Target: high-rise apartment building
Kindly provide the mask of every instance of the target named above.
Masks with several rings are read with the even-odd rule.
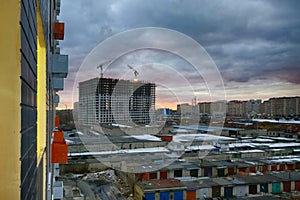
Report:
[[[296,115],[300,115],[300,97],[296,96],[297,97],[287,97],[271,98],[268,100],[263,102],[260,107],[260,111],[263,115],[264,114],[272,116],[281,116]]]
[[[256,99],[258,100],[251,99],[247,101],[242,101],[236,100],[230,101],[226,103],[227,107],[226,114],[230,116],[246,116],[258,114],[273,116],[281,116],[296,115],[300,115],[300,97],[285,97],[271,98],[263,102],[261,99]],[[212,111],[213,106],[220,105],[220,103],[216,102],[203,102],[198,104],[200,114],[201,113],[206,113],[211,114],[211,109]],[[216,108],[218,107],[213,107]]]
[[[244,115],[245,113],[245,102],[236,100],[232,101],[229,101],[227,104],[227,115],[240,116]]]
[[[150,124],[152,117],[155,113],[155,83],[148,83],[140,81],[136,81],[122,80],[110,78],[95,78],[79,83],[79,93],[78,116],[79,125],[87,126],[117,123],[120,124]]]
[[[203,103],[198,103],[199,111],[200,114],[210,114],[211,112],[211,102],[201,102]]]
[[[1,101],[0,106],[1,114],[0,159],[0,199],[14,200],[21,199],[52,199],[53,166],[51,160],[51,139],[54,128],[55,104],[56,91],[63,89],[63,80],[67,76],[68,66],[68,59],[67,55],[59,55],[58,40],[63,39],[64,33],[64,24],[57,21],[57,16],[60,11],[60,0],[10,0],[8,1],[1,1],[0,24],[1,24],[0,39],[0,61],[1,65],[0,70],[0,81]]]

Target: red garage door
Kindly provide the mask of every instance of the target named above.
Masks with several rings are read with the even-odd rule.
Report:
[[[189,200],[196,200],[196,190],[186,190],[186,199]]]
[[[300,191],[300,181],[295,181],[295,190]]]
[[[160,174],[160,178],[161,180],[166,179],[167,179],[167,171],[161,171]]]
[[[234,167],[229,167],[228,170],[228,175],[235,175],[235,171]]]
[[[287,164],[287,169],[291,171],[294,169],[294,164]]]
[[[244,172],[245,174],[246,170],[246,167],[240,167],[239,170],[239,172]]]
[[[267,173],[268,171],[268,165],[263,165],[262,168],[262,173]]]
[[[149,174],[150,173],[143,173],[142,177],[142,181],[148,181],[150,179]]]
[[[280,164],[279,166],[279,170],[282,171],[286,170],[285,169],[285,164]]]
[[[152,179],[157,179],[157,172],[152,172],[151,174],[150,172],[149,178]]]
[[[271,167],[271,171],[277,171],[277,165],[272,165]]]
[[[252,173],[256,173],[256,168],[257,167],[253,166],[249,168],[249,171]]]
[[[283,191],[286,192],[291,192],[291,182],[289,181],[284,181],[283,184]]]

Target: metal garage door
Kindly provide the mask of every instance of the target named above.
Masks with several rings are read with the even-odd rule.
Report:
[[[189,200],[196,200],[196,190],[186,190],[186,199]]]
[[[174,200],[183,200],[183,191],[174,191]]]
[[[271,167],[271,171],[277,171],[277,165],[272,165]]]
[[[282,171],[286,170],[285,169],[285,164],[280,164],[279,166],[279,170]]]
[[[267,173],[269,168],[269,166],[267,165],[263,165],[262,168],[262,173]]]
[[[236,186],[236,196],[239,197],[246,196],[246,186],[242,185],[238,185],[240,186]]]
[[[204,176],[207,177],[211,177],[212,175],[212,168],[210,167],[205,167],[204,170]]]
[[[149,174],[149,179],[157,179],[157,172],[153,172]]]
[[[291,192],[291,181],[284,181],[283,184],[283,191],[286,192]]]
[[[235,173],[235,168],[233,167],[229,167],[228,170],[228,175],[234,175]]]
[[[198,177],[199,176],[198,173],[198,169],[194,169],[190,170],[190,176],[193,177]]]
[[[221,187],[219,186],[213,186],[212,189],[212,195],[213,199],[215,197],[220,197],[221,195]]]
[[[218,168],[217,171],[218,177],[224,177],[225,175],[225,168]]]
[[[224,196],[225,198],[232,197],[233,197],[233,187],[224,187]]]
[[[176,169],[178,170],[174,170],[174,177],[182,177],[182,169]]]
[[[201,188],[197,190],[197,198],[202,200],[203,199],[205,198],[203,197],[210,197],[209,190],[209,188]]]
[[[145,199],[148,200],[155,200],[155,193],[146,193],[145,195]]]
[[[257,194],[257,185],[249,185],[249,194]]]
[[[295,189],[296,191],[300,191],[300,181],[295,181]]]
[[[169,200],[170,199],[170,195],[169,192],[160,192],[160,200]]]
[[[256,173],[256,166],[252,166],[249,168],[249,172],[254,173]]]
[[[281,186],[280,182],[275,182],[277,183],[272,183],[272,193],[275,194],[281,193]]]
[[[166,179],[167,179],[167,175],[168,177],[167,172],[168,171],[161,171],[160,174],[160,178],[161,180]]]
[[[266,183],[262,184],[260,184],[260,192],[267,193],[268,193],[268,184]]]

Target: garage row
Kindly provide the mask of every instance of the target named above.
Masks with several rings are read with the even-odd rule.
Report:
[[[224,198],[250,196],[252,195],[279,194],[284,192],[288,193],[294,191],[300,191],[300,172],[295,171],[293,172],[277,172],[261,175],[242,176],[209,178],[191,178],[179,179],[151,180],[147,181],[137,182],[134,187],[134,194],[135,200],[200,200],[206,198],[226,197]]]

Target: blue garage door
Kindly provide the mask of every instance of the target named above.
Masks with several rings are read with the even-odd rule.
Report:
[[[211,177],[212,175],[212,168],[210,167],[205,167],[204,170],[204,176],[207,177]]]
[[[146,193],[145,195],[145,199],[148,200],[155,200],[155,193]]]
[[[160,200],[169,200],[170,198],[169,192],[161,192],[160,195]]]
[[[183,191],[174,191],[174,200],[183,200]]]

